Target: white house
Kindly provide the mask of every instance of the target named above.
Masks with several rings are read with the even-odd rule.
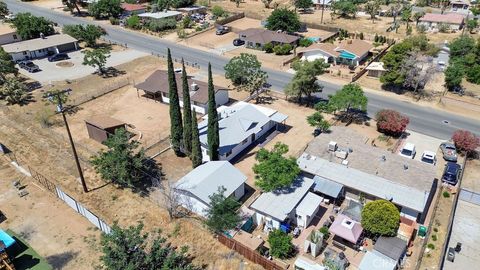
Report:
[[[21,38],[16,32],[15,28],[14,28],[8,24],[4,23],[0,23],[0,45],[3,45],[20,41],[22,40]]]
[[[173,18],[178,21],[179,20],[182,18],[182,13],[178,11],[170,10],[164,10],[166,11],[154,12],[155,13],[149,12],[144,13],[137,15],[141,18],[147,20],[160,20],[169,18]]]
[[[228,107],[223,106],[217,109],[219,116],[219,135],[220,139],[219,152],[219,160],[231,160],[253,143],[263,136],[276,129],[280,123],[284,123],[288,116],[280,113],[278,111],[244,102],[239,102]],[[208,152],[208,139],[207,135],[208,123],[208,115],[206,115],[198,125],[199,129],[203,160],[206,161],[210,160]]]
[[[424,25],[428,29],[433,30],[438,29],[440,24],[446,25],[451,30],[459,30],[463,27],[464,21],[464,16],[460,14],[454,13],[443,14],[427,13],[419,20],[419,25]]]
[[[238,200],[244,196],[245,190],[244,184],[248,178],[244,174],[227,161],[211,161],[199,166],[191,171],[177,182],[174,187],[180,199],[181,204],[187,209],[203,217],[210,206],[210,196],[218,192],[220,187],[225,187],[224,196],[227,197],[232,197]]]
[[[320,9],[324,8],[326,9],[330,8],[332,4],[332,0],[312,0],[313,5],[315,9]]]
[[[77,39],[65,34],[58,34],[34,39],[22,41],[4,45],[2,46],[4,50],[12,56],[13,61],[19,61],[27,59],[35,59],[45,57],[51,54],[72,51],[78,49]]]
[[[315,43],[308,47],[299,50],[299,55],[301,58],[301,60],[312,61],[319,59],[324,59],[325,63],[338,64],[342,64],[358,66],[363,60],[365,60],[373,46],[373,45],[366,41],[358,39],[348,39],[350,40],[345,40],[336,45],[329,43]]]
[[[144,91],[146,96],[156,99],[160,99],[160,101],[169,104],[169,96],[168,75],[167,71],[161,70],[156,70],[143,82],[135,85],[136,89]],[[188,79],[190,94],[191,107],[196,110],[197,113],[204,114],[208,111],[208,84],[202,81],[195,80],[190,77]],[[229,100],[228,89],[221,88],[217,86],[214,86],[215,92],[215,97],[216,105],[219,106],[226,104]],[[183,106],[183,84],[180,73],[175,73],[178,91],[180,102],[180,106]]]

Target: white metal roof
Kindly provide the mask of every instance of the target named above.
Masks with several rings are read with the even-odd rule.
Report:
[[[317,195],[311,192],[308,192],[307,194],[296,208],[296,212],[299,213],[305,214],[311,216],[313,215],[315,211],[323,200],[323,197]]]
[[[168,10],[166,11],[157,12],[153,13],[149,12],[140,14],[137,15],[140,17],[144,17],[148,18],[159,19],[171,17],[177,16],[183,13],[176,11]]]
[[[367,251],[361,261],[358,269],[361,270],[392,270],[396,269],[397,263],[392,259],[376,251]]]
[[[8,44],[2,46],[4,50],[8,53],[17,53],[27,51],[32,51],[49,48],[70,43],[76,42],[78,40],[66,34],[55,34],[57,35],[52,35],[41,38],[32,39]]]

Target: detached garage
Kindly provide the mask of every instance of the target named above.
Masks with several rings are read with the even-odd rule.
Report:
[[[116,119],[106,116],[95,116],[85,121],[88,133],[90,138],[99,142],[103,143],[110,135],[115,133],[116,129],[121,128],[125,128],[126,123],[120,121]]]

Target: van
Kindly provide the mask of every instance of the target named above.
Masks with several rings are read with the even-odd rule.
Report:
[[[413,159],[415,156],[416,152],[415,145],[411,143],[406,143],[402,149],[400,150],[399,155],[400,155],[407,158]]]

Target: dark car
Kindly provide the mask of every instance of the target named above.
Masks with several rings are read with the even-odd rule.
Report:
[[[238,38],[233,40],[233,45],[236,46],[241,46],[245,44],[245,41]]]
[[[216,30],[216,35],[222,35],[227,33],[230,32],[230,28],[227,26],[219,26]]]
[[[53,62],[65,60],[69,59],[69,56],[65,53],[58,53],[53,55],[49,57],[48,56],[48,60],[49,62]]]
[[[22,61],[19,63],[19,67],[26,70],[27,71],[31,73],[40,71],[40,68],[35,64],[31,61],[27,61]]]
[[[448,162],[445,166],[444,173],[443,171],[442,181],[451,185],[456,185],[459,179],[461,170],[461,166],[459,164],[452,162]]]

